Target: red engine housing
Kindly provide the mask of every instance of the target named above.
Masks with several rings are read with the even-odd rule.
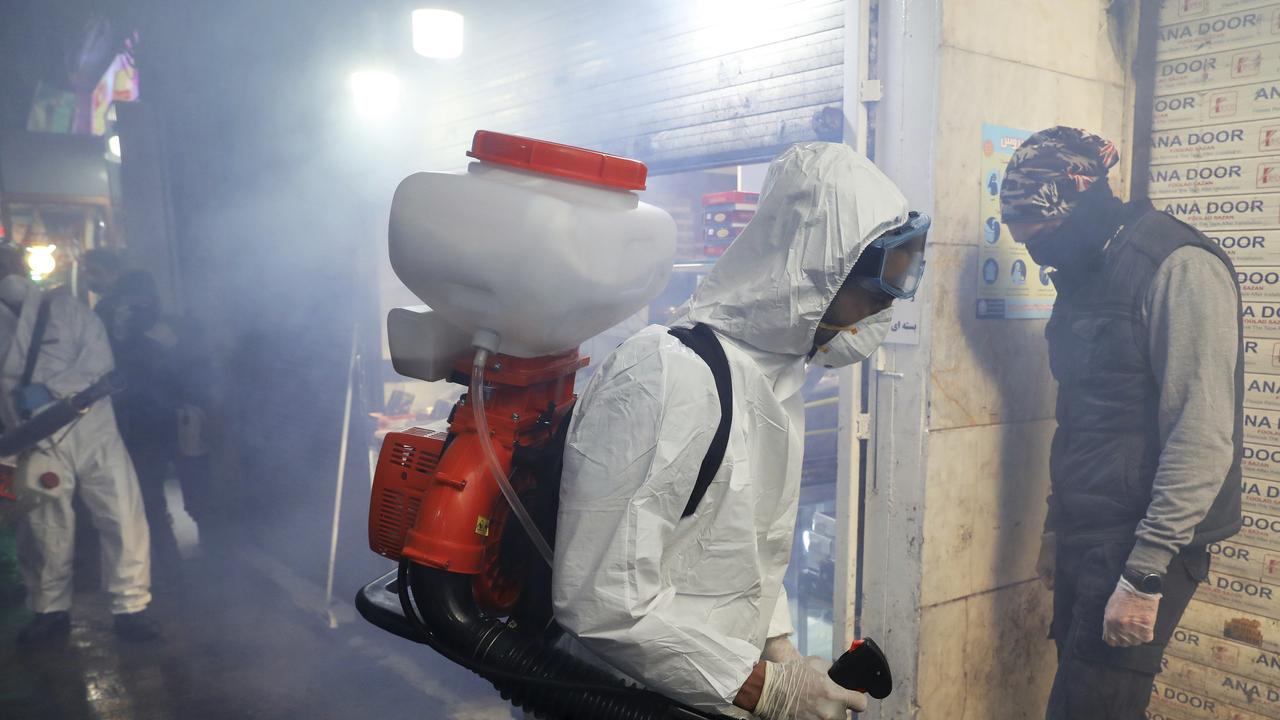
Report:
[[[369,517],[369,540],[372,551],[397,561],[403,558],[422,565],[476,577],[473,587],[477,602],[489,612],[508,613],[520,596],[520,581],[504,573],[499,562],[502,533],[510,510],[486,462],[474,421],[470,396],[464,396],[454,407],[447,433],[418,428],[387,434],[375,470]],[[561,355],[527,359],[499,355],[489,358],[485,373],[485,412],[495,450],[503,469],[518,492],[534,480],[519,471],[512,478],[512,457],[517,445],[536,448],[551,441],[555,428],[574,402],[574,374],[589,362],[575,350]],[[470,376],[470,362],[458,362],[458,376]]]

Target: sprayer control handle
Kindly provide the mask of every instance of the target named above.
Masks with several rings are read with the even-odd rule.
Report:
[[[837,684],[847,689],[867,693],[877,699],[885,699],[892,692],[892,681],[890,668],[886,657],[874,641],[868,637],[853,643],[850,649],[837,659],[828,672],[829,677]]]

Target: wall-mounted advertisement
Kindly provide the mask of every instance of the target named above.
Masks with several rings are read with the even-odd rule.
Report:
[[[1032,319],[1049,317],[1056,294],[1048,275],[1032,260],[1025,248],[1015,242],[1003,223],[1000,213],[999,192],[1008,163],[1017,147],[1030,135],[1030,131],[989,124],[984,124],[981,138],[979,247],[977,269],[977,315],[979,319]]]
[[[1225,13],[1192,19],[1161,27],[1156,58],[1161,60],[1254,46],[1276,42],[1280,37],[1280,5],[1272,3],[1249,9],[1250,2],[1211,2],[1207,0],[1175,0],[1164,5],[1180,5],[1189,9],[1188,17],[1197,10],[1207,13]],[[1232,13],[1226,10],[1233,5],[1241,8]],[[1168,17],[1162,13],[1162,22]]]
[[[1152,136],[1151,163],[1158,164],[1197,160],[1208,160],[1268,154],[1280,151],[1280,123],[1269,119],[1244,121],[1206,127],[1196,127],[1154,132]]]
[[[1270,80],[1280,80],[1280,45],[1273,44],[1236,50],[1225,51],[1205,56],[1167,60],[1159,63],[1156,72],[1156,93],[1161,95],[1183,91],[1200,90]]]
[[[1153,129],[1159,131],[1187,128],[1202,128],[1208,125],[1244,123],[1261,120],[1274,120],[1280,112],[1280,81],[1263,82],[1211,90],[1181,92],[1176,94],[1157,97],[1154,102]]]
[[[1159,15],[1159,23],[1161,27],[1174,26],[1187,21],[1201,19],[1246,10],[1263,7],[1272,4],[1273,0],[1164,0],[1161,4]]]
[[[138,71],[134,55],[139,36],[137,30],[124,37],[121,46],[104,38],[111,37],[108,24],[97,24],[90,29],[86,47],[79,53],[67,79],[39,83],[28,113],[26,129],[31,132],[92,135],[99,136],[107,135],[114,120],[112,109],[116,103],[138,101],[140,97]],[[97,77],[97,81],[83,81],[82,77]]]
[[[1232,259],[1243,298],[1245,390],[1241,531],[1235,536],[1210,546],[1214,569],[1197,591],[1168,649],[1165,668],[1152,696],[1150,715],[1182,720],[1193,718],[1280,718],[1280,603],[1280,383],[1280,3],[1251,0],[1173,0],[1162,3],[1157,54],[1148,189],[1157,207],[1194,226]]]
[[[91,123],[91,133],[95,135],[103,135],[107,132],[109,123],[108,113],[111,106],[117,102],[132,102],[138,100],[139,95],[137,71],[132,52],[132,39],[126,42],[126,51],[117,55],[106,70],[92,94],[91,105],[92,118]]]

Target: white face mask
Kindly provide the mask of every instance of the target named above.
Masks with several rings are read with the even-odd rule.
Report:
[[[890,307],[847,327],[832,326],[819,322],[819,328],[838,331],[835,337],[825,345],[818,347],[810,362],[829,369],[839,368],[866,360],[876,351],[883,342],[889,331],[894,309]]]

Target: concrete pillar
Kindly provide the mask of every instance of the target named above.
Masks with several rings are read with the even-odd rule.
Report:
[[[1042,320],[977,320],[976,310],[982,124],[991,123],[1033,131],[1061,123],[1086,128],[1115,140],[1126,160],[1112,174],[1112,183],[1122,195],[1130,156],[1125,64],[1114,52],[1105,0],[1038,1],[1000,0],[881,0],[879,14],[879,71],[885,96],[876,111],[876,162],[899,183],[912,204],[933,214],[920,346],[890,348],[874,381],[877,389],[875,456],[866,501],[863,628],[884,645],[900,681],[893,696],[869,717],[963,720],[1042,717],[1055,665],[1053,644],[1046,639],[1051,599],[1035,579],[1034,566],[1044,514],[1055,385],[1048,370]]]

